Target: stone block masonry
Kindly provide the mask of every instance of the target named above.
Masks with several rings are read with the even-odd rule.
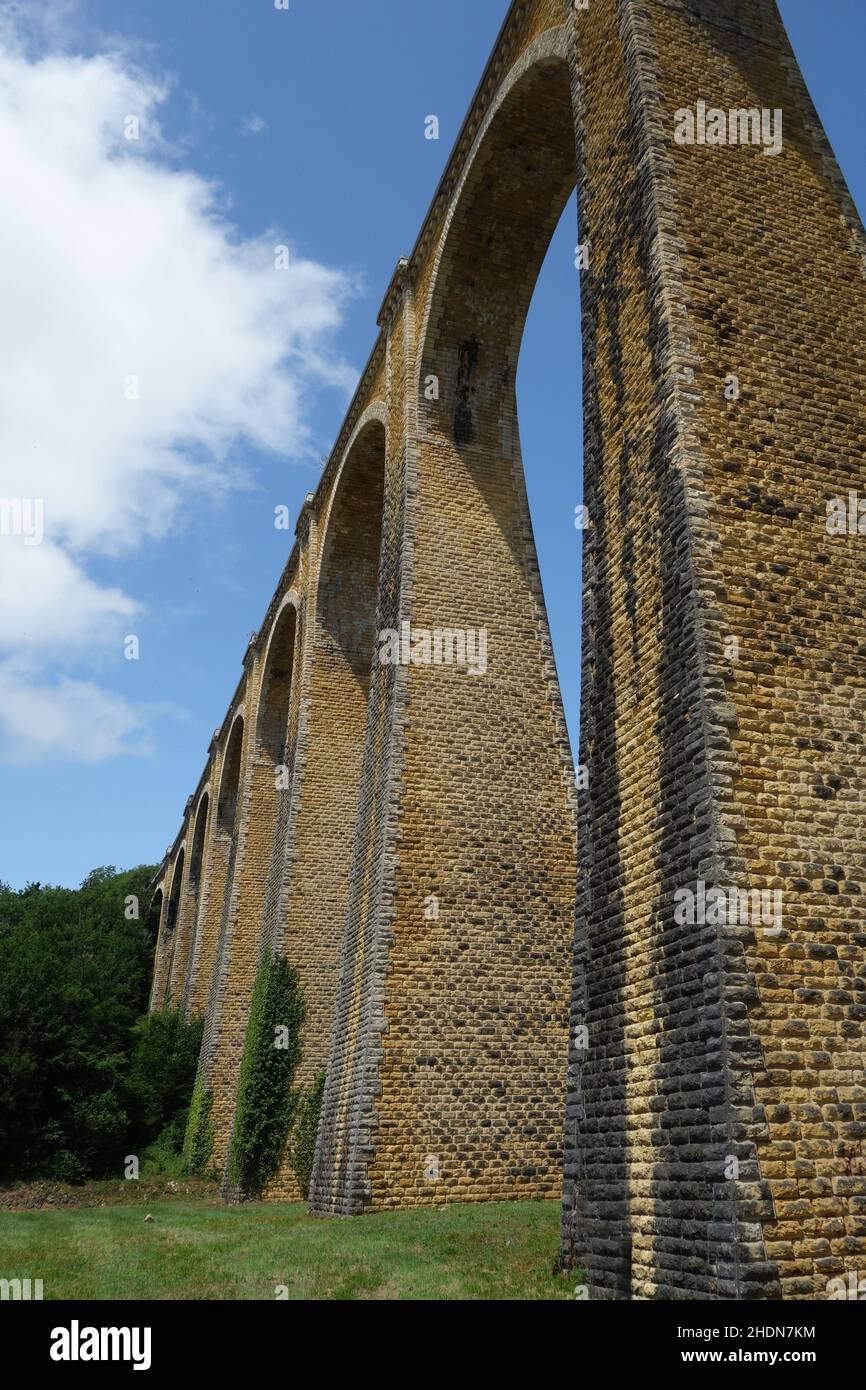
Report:
[[[152,996],[208,1015],[199,1074],[212,1091],[216,1160],[228,1154],[252,983],[264,949],[282,950],[299,972],[308,1004],[299,1084],[328,1068],[310,1197],[319,1212],[564,1194],[562,1263],[585,1267],[593,1299],[824,1298],[836,1279],[866,1272],[866,918],[866,788],[861,773],[866,700],[865,535],[824,524],[835,499],[866,493],[866,239],[771,0],[519,0],[511,5],[412,255],[399,262],[379,316],[379,336],[333,453],[298,522],[296,542],[158,884],[162,918]],[[525,316],[552,231],[575,188],[583,327],[585,508],[580,783],[575,787],[523,478],[514,382]],[[380,659],[380,633],[484,633],[484,666]],[[287,1163],[265,1195],[298,1197]]]

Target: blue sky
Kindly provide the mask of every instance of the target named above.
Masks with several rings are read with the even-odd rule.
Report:
[[[88,0],[59,2],[36,27],[0,2],[5,54],[0,89],[24,94],[0,139],[25,145],[21,177],[33,208],[0,238],[6,288],[25,325],[3,353],[46,355],[30,325],[43,313],[46,341],[65,351],[32,395],[34,372],[13,378],[19,430],[0,478],[2,496],[22,495],[35,441],[60,500],[46,499],[59,544],[40,547],[41,572],[0,625],[0,878],[17,887],[31,880],[76,885],[94,865],[157,861],[172,839],[237,680],[248,633],[259,625],[292,539],[273,527],[274,506],[285,503],[293,516],[317,479],[375,335],[375,316],[397,259],[409,252],[507,7],[506,0],[365,0],[291,0],[290,12],[276,12],[271,0]],[[576,747],[579,693],[580,553],[571,516],[581,496],[579,307],[573,259],[575,212],[570,205],[550,249],[527,324],[518,382],[524,462],[566,712]],[[782,0],[782,12],[812,93],[859,208],[866,207],[864,60],[866,9],[861,0]],[[291,245],[297,312],[274,300],[256,258],[277,242]],[[142,112],[141,140],[119,171],[113,122],[133,108]],[[141,398],[105,406],[93,380],[125,382],[141,363]],[[166,207],[177,193],[177,215],[157,227],[159,252],[151,254],[146,211],[163,192]],[[147,385],[162,374],[179,396],[165,417],[150,414]],[[110,324],[122,320],[134,326],[113,355]],[[140,660],[124,660],[122,638],[132,632],[140,639]],[[427,114],[441,119],[439,143],[422,138]],[[208,318],[218,295],[229,305],[222,317]],[[126,285],[134,284],[144,304],[127,303]],[[140,411],[129,440],[126,436],[130,409]]]

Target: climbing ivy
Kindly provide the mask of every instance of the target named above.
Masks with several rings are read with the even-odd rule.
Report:
[[[291,1158],[293,1170],[296,1176],[304,1199],[308,1199],[318,1129],[321,1112],[326,1076],[325,1070],[320,1070],[312,1084],[304,1093],[292,1135]]]
[[[204,1175],[211,1157],[214,1136],[211,1115],[213,1092],[205,1087],[200,1078],[195,1084],[190,1105],[189,1115],[183,1149],[183,1155],[188,1171],[195,1175]]]
[[[255,1196],[277,1170],[300,1097],[292,1084],[300,1056],[300,1034],[305,1015],[303,996],[297,971],[281,956],[268,953],[262,961],[254,989],[239,1080],[237,1107],[229,1169],[230,1183],[243,1196]]]

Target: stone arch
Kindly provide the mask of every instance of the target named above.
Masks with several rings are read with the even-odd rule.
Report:
[[[548,673],[547,687],[554,740],[562,751],[560,766],[568,785],[571,813],[575,814],[572,761],[547,621],[521,456],[516,380],[526,318],[550,241],[575,189],[580,203],[578,172],[582,156],[576,136],[575,85],[569,62],[569,37],[565,24],[543,31],[526,48],[504,76],[484,116],[451,197],[435,255],[418,338],[418,403],[429,433],[445,435],[452,468],[458,461],[471,498],[478,491],[511,551],[536,608],[536,627]],[[451,551],[476,568],[477,533],[469,547],[458,536]],[[445,371],[439,402],[427,402],[424,382]],[[580,298],[579,275],[575,266],[574,294]],[[510,472],[510,486],[503,487],[502,470]]]
[[[223,890],[226,857],[225,838],[220,839],[216,802],[219,785],[215,761],[209,763],[206,773],[207,779],[199,797],[194,822],[195,828],[203,834],[200,862],[195,854],[196,867],[194,932],[184,990],[184,1009],[189,1017],[202,1016],[206,1010],[212,980],[218,930],[220,894]]]
[[[316,582],[312,664],[311,705],[318,727],[314,741],[329,739],[330,747],[322,768],[322,793],[336,813],[329,837],[333,845],[332,867],[345,854],[348,861],[360,792],[361,767],[373,667],[377,651],[377,623],[385,482],[386,438],[384,408],[375,402],[358,422],[342,459],[323,522]],[[346,885],[344,862],[332,878],[330,900],[341,931]]]
[[[443,223],[419,326],[419,359],[422,383],[425,375],[425,349],[430,347],[436,312],[452,289],[444,280],[454,240],[472,213],[466,211],[479,179],[508,167],[522,146],[528,150],[544,142],[533,139],[533,118],[540,100],[547,100],[556,125],[554,149],[557,176],[547,184],[555,188],[557,180],[562,184],[561,196],[543,197],[540,205],[550,204],[538,230],[551,236],[568,196],[576,186],[576,155],[568,54],[568,39],[564,25],[544,31],[528,47],[504,77],[478,131],[452,195]],[[521,219],[521,207],[508,207],[513,194],[529,194],[529,178],[516,187],[512,182],[495,187],[495,180],[488,180],[498,202],[480,219],[482,234],[492,239],[496,228],[513,231]],[[544,251],[539,259],[530,263],[523,278],[524,294],[515,306],[512,340],[518,347],[524,321]],[[528,120],[512,140],[503,122],[523,103]],[[537,216],[537,207],[526,196],[522,211]],[[536,189],[543,184],[543,168],[524,172],[542,177],[533,179]],[[525,249],[525,237],[520,244]]]
[[[255,756],[275,765],[282,763],[286,750],[290,704],[298,633],[298,596],[293,590],[285,597],[272,625],[264,655],[256,724],[256,741]]]
[[[209,806],[209,789],[205,788],[200,798],[194,819],[194,828],[190,861],[190,884],[197,892],[200,886],[203,864]]]
[[[266,864],[263,852],[254,892],[261,898],[261,933],[260,950],[279,947],[281,939],[281,900],[285,879],[290,821],[294,796],[295,760],[300,715],[304,637],[301,602],[296,590],[290,590],[284,597],[273,622],[263,656],[252,772],[255,800],[260,803],[258,816],[266,842],[269,833],[270,855]]]
[[[171,880],[171,886],[168,900],[166,926],[168,931],[173,933],[176,929],[185,862],[185,840],[181,845],[176,855]]]
[[[172,992],[174,997],[181,999],[186,1013],[190,1012],[190,997],[196,966],[196,959],[200,945],[200,912],[203,881],[205,874],[210,805],[210,793],[208,785],[201,794],[194,814],[191,818],[192,836],[189,866],[186,881],[181,925],[184,937],[179,947],[182,951],[181,958],[177,960],[173,974]]]
[[[177,851],[172,870],[169,893],[166,901],[164,926],[165,940],[163,948],[166,974],[160,1007],[170,1007],[172,1002],[172,985],[177,954],[178,924],[181,907],[185,862],[185,840]]]
[[[152,932],[155,947],[158,939],[159,927],[162,914],[164,898],[164,884],[160,883],[155,888],[149,904],[145,918],[145,927]]]
[[[244,732],[244,714],[241,709],[236,714],[232,723],[226,746],[219,786],[217,805],[217,827],[223,835],[231,837],[235,832],[237,823],[242,764]]]
[[[413,377],[418,419],[417,468],[414,458],[404,556],[408,561],[401,616],[422,636],[450,630],[487,646],[487,666],[474,677],[434,658],[405,669],[408,732],[401,769],[396,881],[386,881],[378,922],[367,905],[372,869],[357,865],[359,890],[349,924],[313,1184],[316,1209],[352,1213],[402,1187],[431,1202],[442,1189],[424,1175],[426,1155],[442,1154],[443,1187],[513,1198],[529,1191],[555,1197],[561,1188],[562,1079],[567,1055],[567,1018],[549,1002],[568,993],[575,894],[573,770],[541,587],[520,455],[516,399],[517,361],[526,315],[547,248],[577,179],[574,109],[564,30],[554,28],[531,44],[502,82],[451,194],[428,279],[419,284],[420,329]],[[473,1036],[473,1018],[491,1019],[490,1036],[509,1037],[509,1083],[504,1091],[491,1090],[491,1053]],[[385,1012],[378,1007],[383,977],[399,980]],[[545,828],[539,835],[514,837],[519,823]],[[492,1150],[482,1142],[484,1129],[498,1137]],[[532,1038],[547,1039],[542,1062]],[[521,729],[503,750],[503,731]],[[508,930],[498,928],[508,901]]]
[[[361,694],[367,696],[374,652],[384,493],[386,431],[383,406],[375,404],[367,410],[352,434],[336,477],[322,529],[316,589],[316,621],[314,647],[319,664],[328,657],[338,656],[343,667],[353,675]],[[360,701],[354,703],[355,722],[366,717],[366,704],[360,717]]]
[[[165,878],[155,888],[149,906],[144,925],[152,935],[154,947],[153,977],[149,1005],[151,1011],[160,1007],[165,986],[168,944],[164,924],[166,907],[165,898]]]
[[[515,388],[519,350],[528,309],[547,247],[577,180],[574,116],[565,31],[563,27],[544,32],[533,42],[506,76],[481,126],[449,204],[435,258],[419,336],[419,402],[429,422],[450,435],[459,448],[480,444],[499,449],[508,459],[519,446],[517,441]],[[438,404],[424,398],[424,382],[433,374],[443,383]]]

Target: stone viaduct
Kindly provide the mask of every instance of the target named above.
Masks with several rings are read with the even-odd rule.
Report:
[[[854,494],[866,493],[866,238],[771,0],[514,0],[411,256],[399,262],[379,315],[377,341],[319,485],[303,506],[292,551],[158,881],[162,914],[152,999],[207,1016],[200,1068],[212,1088],[216,1161],[226,1157],[252,986],[263,951],[284,952],[300,972],[307,1001],[301,1080],[328,1066],[310,1202],[322,1214],[447,1201],[559,1196],[564,1178],[563,1259],[585,1266],[593,1298],[826,1298],[829,1279],[866,1269],[866,1084],[863,1051],[866,859],[864,537]],[[575,188],[583,329],[585,530],[579,778],[571,764],[523,480],[514,385],[524,319],[550,236]],[[699,108],[783,116],[781,150],[705,137]],[[435,629],[459,660],[459,634],[487,632],[485,669],[436,660]],[[382,662],[379,634],[410,624],[412,659]],[[826,516],[838,497],[853,523],[831,535]],[[694,144],[675,135],[683,110],[697,113]],[[266,1195],[298,1196],[287,1168]]]

